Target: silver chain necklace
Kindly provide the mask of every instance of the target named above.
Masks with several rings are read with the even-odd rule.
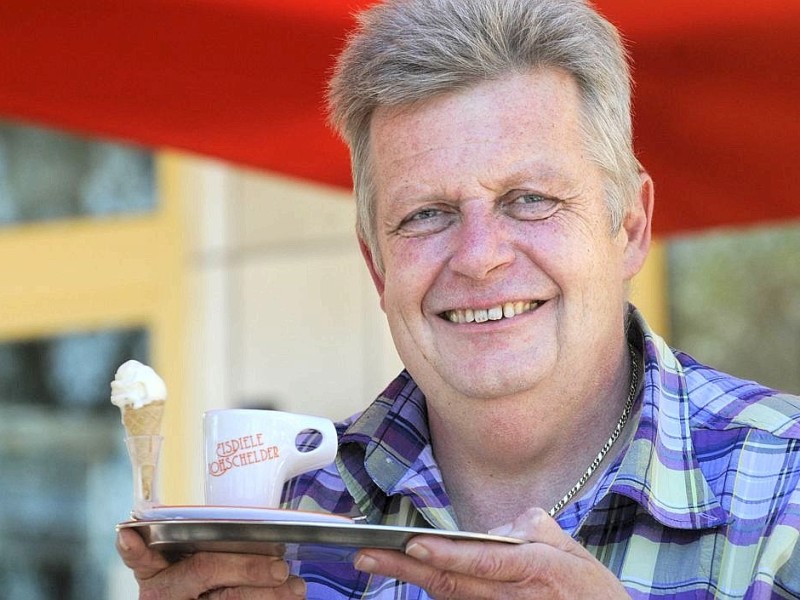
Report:
[[[630,385],[628,397],[622,413],[611,435],[587,469],[575,484],[548,512],[549,516],[554,517],[575,495],[586,483],[601,463],[620,435],[627,422],[631,412],[635,398],[636,391],[638,387],[638,362],[634,351],[629,345],[629,350],[631,361],[631,372]]]

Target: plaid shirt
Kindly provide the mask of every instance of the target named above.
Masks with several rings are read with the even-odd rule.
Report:
[[[646,324],[637,311],[632,310],[631,343],[643,353],[645,376],[637,402],[638,421],[633,439],[616,461],[594,476],[591,488],[557,516],[558,523],[613,572],[634,599],[733,599],[800,598],[800,399],[715,371],[668,347]],[[285,504],[291,508],[366,516],[368,523],[458,529],[457,523],[430,446],[424,396],[407,372],[403,372],[363,414],[339,425],[340,451],[335,466],[299,477],[285,488]],[[355,571],[349,563],[295,563],[292,570],[307,581],[309,599],[347,599],[413,600],[429,598],[419,587]]]

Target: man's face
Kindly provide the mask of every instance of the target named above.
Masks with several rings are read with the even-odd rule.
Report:
[[[385,271],[373,274],[400,358],[428,397],[498,398],[537,389],[558,389],[556,381],[576,386],[581,373],[603,374],[623,346],[624,283],[639,267],[641,257],[631,260],[627,232],[611,233],[600,170],[587,158],[581,133],[578,90],[572,78],[556,70],[541,70],[509,77],[402,109],[380,109],[373,117],[371,139],[377,205],[376,232]]]

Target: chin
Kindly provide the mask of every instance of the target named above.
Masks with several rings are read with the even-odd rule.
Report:
[[[522,376],[513,374],[501,374],[495,373],[491,376],[473,377],[465,377],[462,372],[459,377],[450,378],[446,384],[462,396],[478,400],[495,400],[520,395],[536,386],[536,378],[530,373],[526,373]]]

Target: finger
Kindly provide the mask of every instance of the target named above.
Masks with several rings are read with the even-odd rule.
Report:
[[[296,576],[290,576],[287,581],[287,586],[294,597],[299,598],[306,598],[306,594],[307,590],[306,582],[301,578]]]
[[[157,552],[148,548],[141,537],[135,532],[122,529],[118,534],[116,545],[124,563],[133,570],[142,591],[157,590],[161,598],[170,599],[195,598],[210,590],[229,587],[275,588],[287,582],[289,572],[288,565],[283,559],[271,556],[213,553],[197,553],[172,565]],[[295,597],[286,586],[285,597]],[[294,583],[295,589],[301,584]]]
[[[436,568],[428,563],[424,563],[395,551],[370,549],[360,551],[357,555],[354,567],[368,573],[381,575],[407,582],[425,589],[431,597],[440,600],[450,599],[467,600],[486,600],[498,598],[511,598],[498,581],[482,580],[472,576]],[[532,586],[528,591],[536,591]]]
[[[516,518],[512,523],[493,529],[489,533],[493,535],[505,536],[548,545],[563,551],[574,553],[584,549],[578,543],[562,530],[558,523],[541,508],[534,507],[527,510]]]
[[[148,548],[139,534],[129,529],[120,529],[116,541],[116,548],[125,565],[132,569],[137,578],[148,579],[169,566],[169,562],[159,553]]]
[[[411,539],[405,550],[406,554],[420,562],[438,570],[442,570],[497,582],[515,582],[520,581],[546,567],[548,561],[553,560],[558,551],[544,544],[530,544],[516,545],[486,542],[455,541],[436,537],[421,535]]]
[[[547,534],[546,530],[548,522],[552,522],[556,527],[560,529],[554,519],[548,515],[546,511],[538,507],[531,507],[519,515],[511,522],[491,530],[488,533],[492,535],[507,536],[528,541],[541,541],[547,543],[544,538]]]
[[[295,600],[306,597],[306,584],[300,577],[290,576],[283,585],[276,588],[247,587],[225,588],[210,591],[205,593],[200,596],[203,600]]]
[[[288,564],[282,559],[270,556],[203,552],[195,554],[172,565],[147,583],[162,589],[167,589],[176,597],[196,597],[210,590],[221,590],[225,588],[249,587],[258,588],[276,588],[286,583],[289,575]]]

